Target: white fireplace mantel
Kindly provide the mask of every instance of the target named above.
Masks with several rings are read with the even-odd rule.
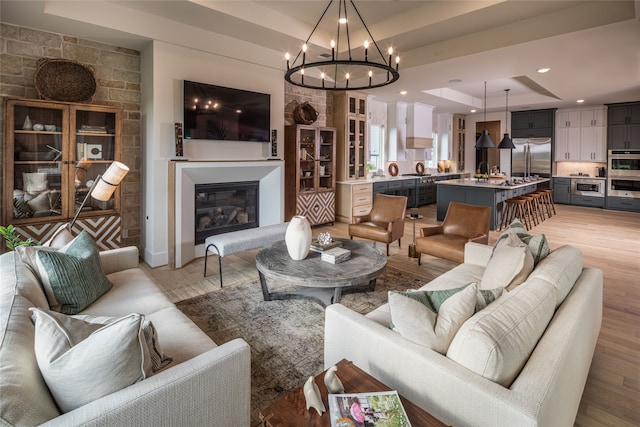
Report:
[[[284,219],[284,162],[279,160],[258,160],[254,161],[169,161],[169,264],[175,268],[179,268],[196,258],[204,256],[204,244],[195,245],[195,184],[253,181],[259,181],[259,225],[264,226],[282,223]]]

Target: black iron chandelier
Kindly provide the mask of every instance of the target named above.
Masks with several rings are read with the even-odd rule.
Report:
[[[335,39],[330,41],[331,54],[325,51],[318,53],[317,57],[326,59],[308,62],[307,55],[312,56],[309,50],[309,41],[335,1],[331,0],[295,58],[290,62],[291,57],[288,52],[285,57],[287,61],[287,70],[285,74],[285,80],[294,85],[307,88],[326,90],[358,90],[375,88],[388,85],[398,80],[399,56],[393,57],[393,47],[388,47],[388,62],[369,30],[352,0],[338,0],[337,21],[337,34]],[[347,3],[351,5],[354,13],[359,19],[370,40],[364,40],[361,46],[364,50],[360,59],[354,59],[352,55],[352,44],[350,39],[349,22]],[[346,46],[341,56],[341,49]],[[312,53],[315,58],[317,53]]]

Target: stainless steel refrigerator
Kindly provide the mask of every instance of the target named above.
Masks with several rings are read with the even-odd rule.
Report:
[[[515,147],[512,151],[512,157],[511,176],[516,177],[524,177],[536,175],[546,178],[550,178],[552,165],[551,150],[551,136],[544,138],[513,138],[513,142]]]

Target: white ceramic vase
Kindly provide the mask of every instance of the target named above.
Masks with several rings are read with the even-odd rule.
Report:
[[[311,228],[309,222],[304,216],[296,215],[291,220],[287,228],[285,235],[285,241],[288,252],[290,256],[293,260],[301,260],[306,258],[309,252],[312,236]]]

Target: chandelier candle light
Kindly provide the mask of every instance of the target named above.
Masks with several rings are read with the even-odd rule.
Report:
[[[307,52],[311,54],[309,42],[314,33],[326,16],[335,0],[331,0],[292,63],[290,54],[286,52],[287,69],[285,76],[285,80],[294,85],[313,89],[336,90],[356,90],[376,88],[388,85],[398,80],[399,56],[395,56],[395,68],[393,64],[393,47],[388,48],[388,62],[382,52],[369,30],[352,0],[338,0],[337,21],[337,31],[336,38],[330,41],[331,55],[321,47],[316,56],[328,59],[324,60],[307,62]],[[370,39],[362,42],[364,59],[353,59],[347,7],[349,3]],[[370,60],[369,49],[372,45],[375,59]],[[341,58],[341,46],[347,46],[343,50],[345,58]],[[341,36],[343,32],[344,34],[341,45]]]

